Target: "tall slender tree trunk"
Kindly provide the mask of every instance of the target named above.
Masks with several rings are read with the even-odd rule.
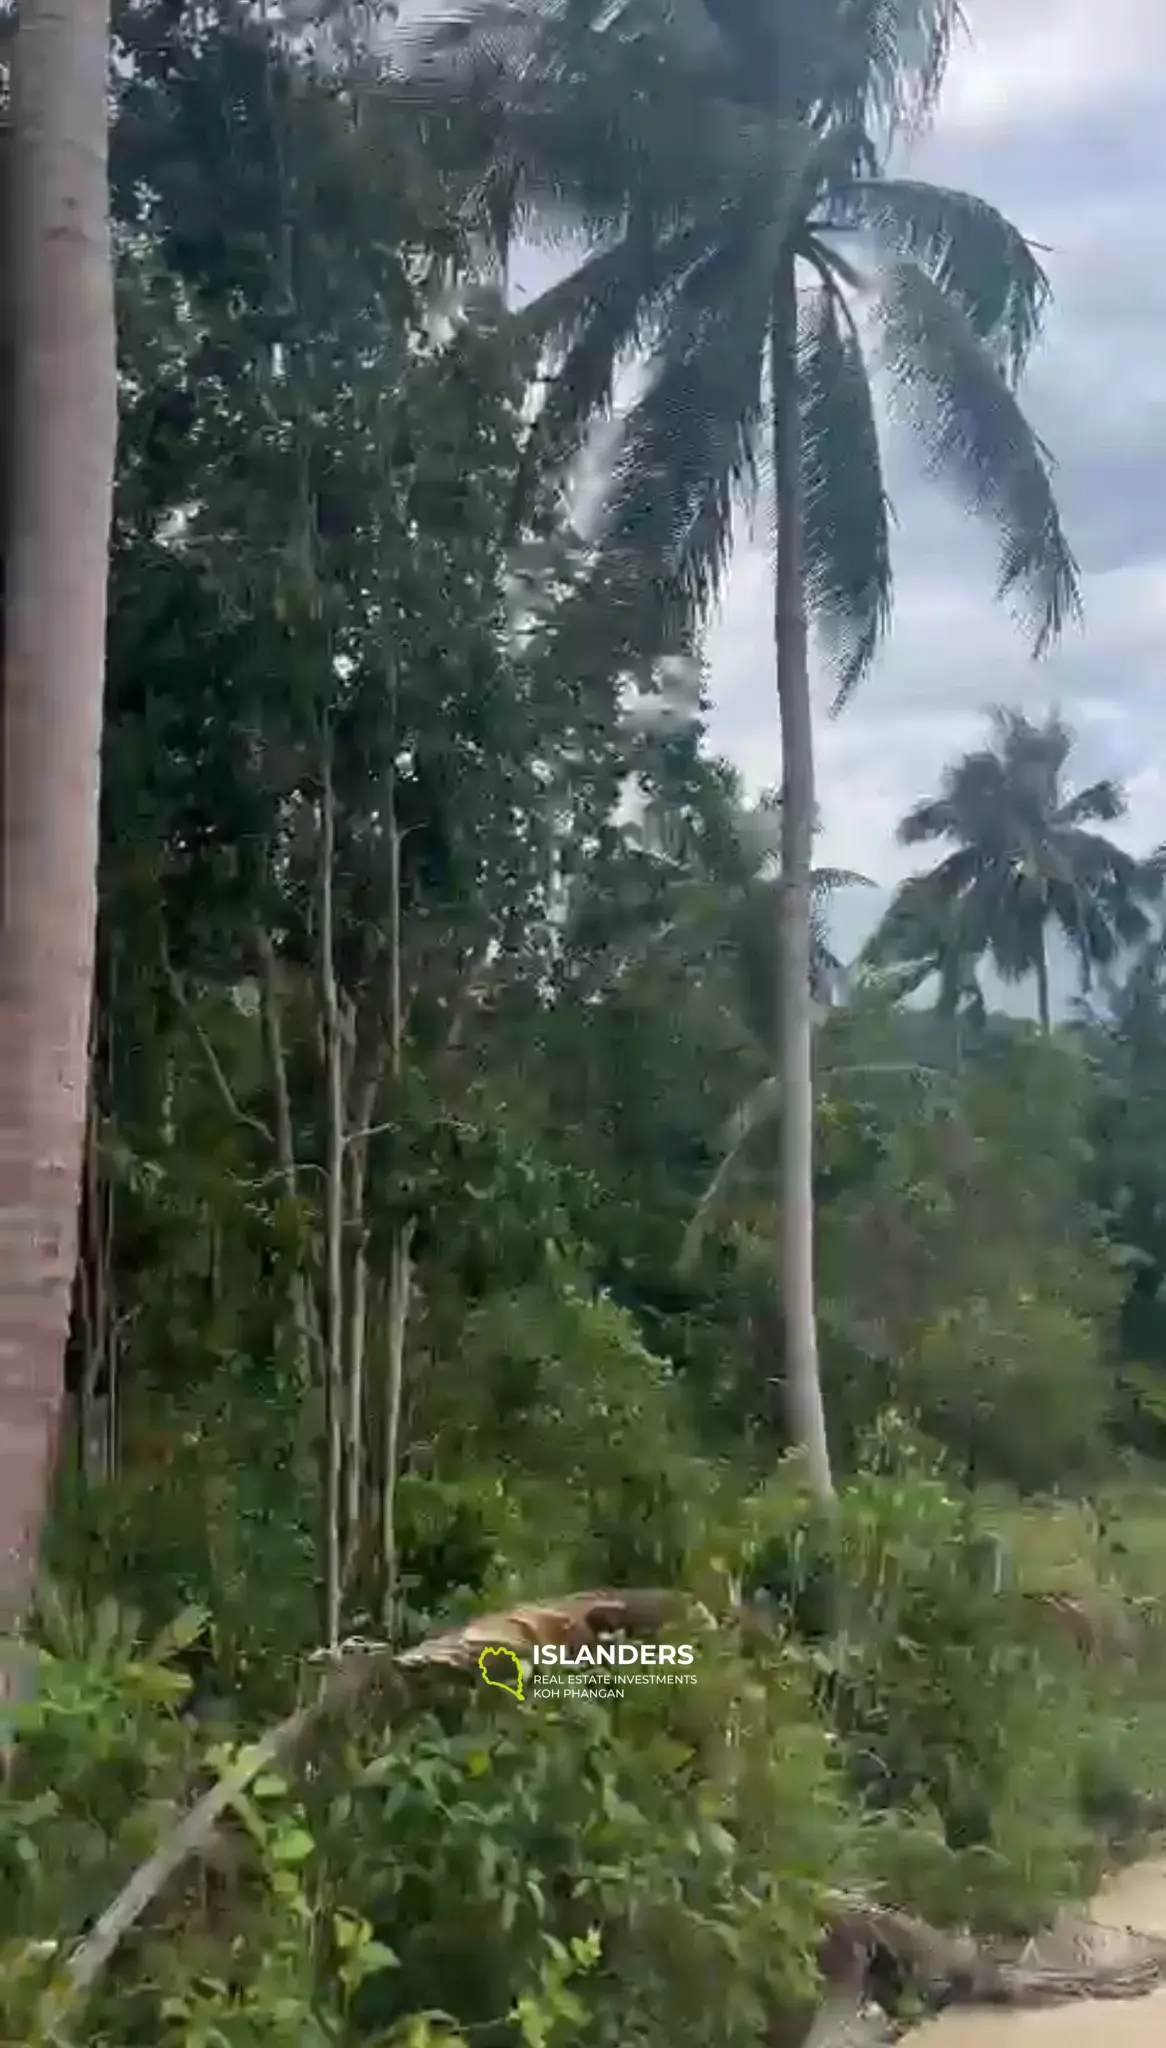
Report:
[[[781,887],[779,947],[779,1063],[782,1092],[779,1173],[781,1304],[785,1345],[785,1381],[791,1437],[804,1454],[809,1481],[818,1499],[832,1501],[834,1489],[820,1378],[815,1301],[813,1186],[813,1113],[811,936],[813,839],[815,823],[813,740],[803,562],[803,498],[795,259],[792,252],[783,259],[775,294],[771,333],[771,390],[776,512],[775,634],[782,751]]]
[[[411,1216],[396,1224],[390,1246],[385,1393],[381,1471],[381,1522],[384,1626],[389,1640],[396,1640],[398,1618],[399,1566],[396,1519],[396,1499],[400,1460],[400,1431],[404,1389],[405,1357],[412,1288],[412,1246],[416,1220]],[[390,1067],[395,1095],[399,1098],[404,1056],[404,1022],[402,982],[401,879],[401,836],[396,809],[395,770],[388,789],[388,824],[391,854]]]
[[[1051,1017],[1048,967],[1045,934],[1042,928],[1039,936],[1035,961],[1035,971],[1037,983],[1038,1014],[1041,1031],[1046,1036],[1051,1035]]]
[[[348,1294],[346,1320],[344,1482],[345,1493],[342,1592],[347,1588],[359,1559],[364,1521],[366,1467],[366,1362],[368,1319],[368,1238],[367,1193],[369,1136],[381,1078],[378,1061],[354,1091],[354,1108],[349,1118],[345,1159],[347,1196],[346,1226],[351,1242],[347,1268]]]
[[[326,736],[321,817],[319,928],[320,997],[323,1027],[325,1107],[324,1274],[324,1434],[323,1629],[326,1646],[336,1648],[340,1633],[342,1550],[341,1546],[343,1410],[343,1223],[344,1085],[339,997],[336,975],[334,916],[335,847],[335,804],[331,731]]]
[[[13,62],[6,297],[12,310],[12,403],[6,495],[0,954],[0,1629],[18,1622],[29,1595],[56,1438],[75,1257],[86,1112],[89,1024],[93,980],[108,547],[116,437],[116,353],[107,192],[108,0],[23,0]]]

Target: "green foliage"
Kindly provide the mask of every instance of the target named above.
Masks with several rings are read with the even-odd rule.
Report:
[[[533,2026],[528,1993],[513,1999],[515,1981],[536,1984],[573,1943],[590,1940],[597,1950],[572,2018],[580,2041],[652,2040],[688,2015],[701,1982],[717,1994],[701,2001],[703,2037],[718,2043],[749,2039],[761,2013],[805,1992],[811,1979],[820,1887],[828,1874],[837,1809],[824,1734],[810,1725],[807,1699],[795,1673],[761,1682],[710,1647],[701,1680],[679,1707],[665,1704],[667,1691],[609,1709],[584,1702],[529,1702],[517,1721],[507,1701],[497,1716],[475,1709],[456,1736],[424,1718],[383,1756],[372,1753],[332,1811],[361,1908],[374,1924],[391,1930],[402,1970],[368,1991],[368,2026],[384,2025],[398,2002],[421,2003],[437,1983],[467,2032],[483,2027],[491,2037],[508,2009]],[[722,1713],[733,1710],[737,1739],[727,1755]],[[779,1825],[787,1838],[778,1870],[771,1853]],[[387,1861],[378,1847],[388,1831],[396,1846]]]
[[[753,1558],[749,1576],[781,1596],[797,1627],[822,1611],[815,1589],[831,1588],[846,1616],[842,1634],[818,1639],[810,1657],[820,1704],[837,1736],[840,1757],[866,1820],[861,1853],[895,1895],[934,1919],[1016,1930],[1038,1926],[1056,1902],[1080,1897],[1099,1872],[1099,1857],[1076,1797],[1076,1779],[1096,1724],[1081,1672],[1033,1639],[1030,1616],[996,1580],[999,1545],[990,1518],[929,1447],[889,1413],[866,1445],[866,1470],[844,1494],[834,1528],[790,1512],[790,1499],[771,1504],[769,1538]]]
[[[814,1724],[807,1684],[796,1668],[707,1640],[699,1682],[689,1693],[645,1692],[612,1709],[587,1701],[496,1710],[483,1693],[454,1708],[357,1727],[299,1789],[280,1771],[263,1773],[233,1802],[231,1823],[212,1858],[166,1898],[84,2020],[85,2040],[155,2040],[184,2048],[285,2039],[411,2039],[421,2016],[450,2035],[552,2047],[555,2040],[652,2041],[690,2016],[701,1984],[717,1993],[703,2005],[702,2039],[721,2044],[751,2041],[768,2016],[811,1989],[822,1892],[847,1836],[825,1730]],[[200,1770],[219,1775],[234,1761],[230,1746],[202,1744],[179,1708],[189,1682],[173,1665],[204,1620],[192,1612],[146,1648],[126,1618],[107,1604],[90,1629],[55,1605],[44,1626],[63,1648],[42,1653],[39,1699],[22,1717],[19,1771],[3,1813],[5,2016],[39,2040],[54,2014],[58,2040],[72,2021],[60,1964],[91,1914],[95,1888],[111,1890],[163,1830]]]
[[[912,1408],[968,1475],[1007,1480],[1029,1491],[1094,1473],[1104,1465],[1114,1392],[1105,1371],[1105,1330],[1117,1303],[1111,1262],[1097,1219],[1081,1196],[1089,1165],[1090,1078],[1074,1048],[1025,1036],[989,1046],[960,1073],[934,1076],[930,1087],[881,1096],[858,1075],[827,1154],[835,1198],[822,1218],[823,1292],[841,1310],[833,1319],[836,1372],[845,1401],[856,1404],[876,1365],[875,1392]]]
[[[761,2048],[812,2001],[829,1887],[855,1885],[944,1921],[1027,1929],[1091,1886],[1101,1848],[1166,1778],[1157,1624],[1137,1676],[1106,1677],[1036,1631],[1027,1605],[1071,1517],[1035,1495],[1094,1486],[1114,1527],[1069,1539],[1072,1586],[1120,1605],[1161,1579],[1161,1496],[1128,1454],[1160,1455],[1165,1033],[1152,948],[1103,1022],[1043,1041],[976,1015],[968,929],[925,920],[956,1026],[846,983],[818,928],[817,1217],[825,1377],[844,1481],[835,1521],[814,1514],[785,1470],[774,1246],[776,820],[705,753],[693,606],[711,591],[757,424],[774,221],[800,163],[817,217],[878,242],[893,363],[945,394],[939,451],[965,479],[1006,470],[994,506],[1049,622],[1071,596],[1072,570],[1008,382],[1032,336],[1044,282],[1007,223],[973,200],[871,176],[873,156],[755,114],[793,13],[696,30],[645,0],[578,47],[572,10],[539,10],[522,91],[499,65],[408,80],[352,41],[354,9],[331,9],[330,37],[285,39],[264,7],[125,5],[113,149],[122,339],[122,444],[112,564],[98,1000],[65,1461],[36,1625],[37,1677],[0,1802],[0,2003],[5,2039],[114,2047]],[[315,1693],[321,1630],[413,1638],[471,1615],[591,1585],[686,1587],[709,1605],[694,1685],[598,1699],[511,1698],[457,1678],[386,1684],[236,1799],[213,1845],[161,1892],[84,2005],[71,2006],[61,1968],[134,1868],[261,1730]],[[865,380],[830,286],[805,333],[810,599],[852,678],[887,617],[886,515]],[[654,356],[597,546],[570,528],[553,479],[648,325]],[[515,229],[580,221],[621,234],[529,315],[509,322],[487,260]],[[838,94],[878,132],[914,61],[889,40],[878,63],[838,64]],[[923,99],[942,68],[951,8],[919,7]],[[340,1613],[328,1616],[326,1555],[336,1539]],[[802,41],[813,98],[826,50]],[[539,384],[539,345],[567,371]]]

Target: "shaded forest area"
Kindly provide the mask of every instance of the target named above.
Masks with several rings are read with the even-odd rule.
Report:
[[[183,2048],[340,2043],[409,2048],[770,2048],[803,2038],[839,1929],[882,1956],[878,1998],[900,2020],[941,1989],[871,1918],[883,1910],[1015,1942],[1054,1919],[1160,1822],[1166,1779],[1160,1568],[1166,1549],[1166,980],[1160,861],[1133,862],[1095,828],[1121,818],[1121,790],[1071,784],[1072,733],[1006,714],[903,829],[957,849],[904,888],[857,968],[830,956],[830,872],[811,868],[813,775],[755,803],[703,743],[700,627],[730,549],[733,494],[756,460],[791,483],[784,427],[759,454],[749,393],[773,318],[772,272],[756,272],[755,159],[692,155],[700,23],[633,0],[610,47],[572,5],[501,16],[402,69],[353,6],[312,28],[230,0],[128,0],[116,13],[112,169],[121,427],[111,545],[96,972],[83,1184],[58,1471],[30,1624],[37,1681],[8,1707],[13,1740],[0,1808],[0,2012],[5,2040]],[[892,183],[833,118],[812,121],[813,235],[797,252],[822,286],[801,335],[800,612],[823,630],[843,693],[859,681],[889,616],[886,505],[846,296],[855,274],[826,231],[890,237],[889,350],[948,396],[920,422],[1003,531],[1002,592],[1026,591],[1038,642],[1074,609],[1074,568],[1013,390],[1046,288],[1018,235],[972,200]],[[483,1645],[590,1641],[618,1629],[696,1643],[698,1683],[599,1700],[516,1700],[475,1681]],[[656,339],[661,367],[629,429],[598,538],[564,482],[624,354]],[[985,1009],[977,966],[1041,985],[1054,922],[1082,962],[1083,1004],[1071,1024],[1032,1030]],[[506,310],[505,263],[516,236],[611,229],[621,236],[524,314]],[[941,72],[951,9],[883,9],[935,30],[920,71],[874,30],[861,77],[831,56],[831,105],[876,115],[894,80]],[[114,1925],[100,1918],[206,1795],[218,1812]],[[825,1468],[791,1390],[790,1346],[821,1374]],[[795,1329],[785,1284],[814,1226],[815,1292]],[[729,174],[747,233],[709,240]],[[740,51],[752,14],[699,14]],[[791,1153],[803,1049],[811,1126]],[[792,584],[778,554],[778,653]],[[738,428],[711,400],[736,377]],[[801,1158],[814,1199],[792,1217]]]

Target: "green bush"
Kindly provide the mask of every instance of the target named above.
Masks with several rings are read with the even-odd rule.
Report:
[[[648,1688],[621,1704],[475,1701],[455,1721],[427,1715],[398,1733],[382,1755],[370,1741],[349,1781],[332,1788],[323,1831],[358,1909],[397,1953],[401,1967],[367,1987],[361,2020],[371,2036],[409,2009],[441,2005],[488,2045],[514,2039],[504,2023],[521,1986],[534,1980],[549,1941],[568,1946],[595,1931],[599,1947],[570,2040],[606,2048],[681,2038],[722,2048],[758,2041],[770,2019],[812,1990],[823,1890],[842,1853],[846,1823],[825,1732],[813,1719],[807,1685],[795,1668],[762,1666],[710,1643],[703,1649],[700,1682],[689,1690]]]
[[[691,1688],[644,1688],[621,1704],[498,1700],[468,1680],[435,1705],[403,1706],[387,1731],[370,1706],[323,1745],[299,1787],[270,1770],[239,1798],[211,1860],[192,1864],[152,1907],[83,2015],[61,2002],[60,1961],[204,1780],[226,1767],[233,1752],[208,1745],[181,1710],[189,1683],[174,1663],[203,1620],[192,1612],[149,1647],[139,1642],[131,1619],[107,1605],[92,1622],[49,1599],[37,1702],[23,1714],[18,1765],[0,1827],[0,1939],[7,2021],[26,2042],[49,2038],[181,2048],[350,2040],[463,2042],[545,2048],[558,2038],[597,2048],[683,2037],[716,2048],[744,2048],[812,1990],[824,1889],[848,1854],[848,1827],[827,1733],[814,1718],[807,1673],[772,1652],[747,1651],[723,1631],[700,1642],[698,1683]]]
[[[1063,1899],[1082,1896],[1097,1874],[1097,1853],[1076,1794],[1076,1776],[1094,1727],[1089,1689],[1077,1664],[1034,1641],[1030,1614],[995,1578],[995,1533],[971,1493],[944,1471],[941,1457],[893,1415],[884,1418],[866,1445],[863,1468],[841,1495],[836,1523],[825,1523],[788,1497],[770,1502],[771,1529],[751,1564],[752,1578],[779,1595],[815,1672],[818,1704],[837,1736],[841,1760],[868,1827],[864,1851],[870,1870],[893,1884],[896,1897],[934,1919],[1001,1927],[1039,1925]],[[831,1602],[838,1632],[824,1635],[820,1617]]]

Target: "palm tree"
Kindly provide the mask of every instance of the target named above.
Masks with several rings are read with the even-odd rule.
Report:
[[[890,519],[870,370],[877,365],[929,471],[942,471],[1001,535],[998,594],[1022,605],[1042,649],[1078,607],[1076,568],[1060,527],[1045,451],[1029,429],[1014,392],[1049,294],[1044,274],[1021,234],[996,211],[970,195],[880,174],[893,123],[932,104],[960,12],[951,0],[706,0],[627,0],[598,12],[580,0],[546,0],[519,60],[491,33],[479,40],[511,98],[510,153],[495,181],[538,219],[540,183],[553,187],[556,216],[574,188],[599,246],[521,318],[546,353],[550,383],[530,444],[534,474],[573,463],[596,416],[610,409],[619,365],[639,364],[639,393],[626,416],[592,587],[609,609],[617,653],[651,597],[656,623],[703,616],[717,593],[730,551],[735,508],[767,483],[774,526],[774,619],[782,772],[780,1259],[789,1417],[819,1495],[834,1491],[818,1371],[814,1291],[811,937],[814,761],[807,625],[823,631],[841,702],[868,669],[891,615]],[[563,144],[553,165],[544,148],[547,123]]]
[[[975,1025],[986,1022],[986,1007],[978,973],[981,950],[972,942],[964,917],[937,903],[925,877],[912,877],[902,886],[861,953],[861,964],[898,1003],[934,980],[938,984],[936,1010],[941,1019],[966,1018]]]
[[[116,433],[115,338],[106,177],[109,0],[27,0],[21,9],[12,67],[10,308],[12,380],[5,575],[3,705],[3,927],[0,931],[0,1548],[0,1632],[21,1615],[30,1585],[60,1402],[73,1270],[87,1090],[88,1036],[94,937],[108,541]]]
[[[898,828],[902,844],[954,841],[954,849],[933,870],[904,884],[873,947],[885,959],[920,960],[916,944],[921,928],[947,931],[964,962],[989,958],[1006,981],[1035,979],[1040,1027],[1047,1034],[1051,1026],[1047,950],[1049,925],[1058,926],[1077,958],[1082,990],[1090,988],[1096,970],[1110,965],[1125,947],[1145,937],[1151,923],[1143,906],[1161,895],[1162,871],[1158,861],[1140,862],[1088,825],[1114,822],[1125,816],[1126,800],[1121,786],[1106,778],[1074,793],[1063,774],[1075,741],[1072,731],[1055,712],[1037,724],[1011,708],[992,711],[990,743],[956,760],[944,774],[940,795],[917,804]]]

